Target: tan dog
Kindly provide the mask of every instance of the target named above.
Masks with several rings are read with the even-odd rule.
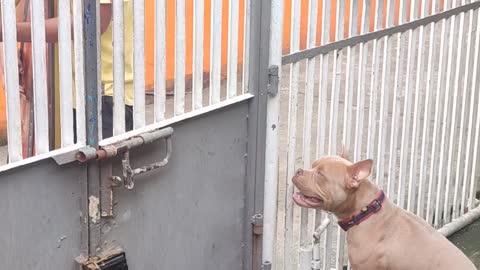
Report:
[[[347,231],[348,254],[353,270],[475,270],[473,263],[457,248],[422,219],[398,207],[383,196],[383,192],[367,179],[371,173],[373,165],[373,160],[366,160],[353,164],[344,158],[336,156],[327,156],[315,161],[311,169],[307,170],[300,169],[293,178],[293,182],[300,192],[295,193],[293,199],[299,206],[320,209],[331,212],[340,220],[339,224]]]

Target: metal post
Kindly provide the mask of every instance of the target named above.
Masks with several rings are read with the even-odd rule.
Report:
[[[245,269],[271,269],[273,260],[276,222],[276,193],[278,161],[276,136],[271,137],[271,132],[276,133],[278,125],[278,114],[271,119],[272,103],[279,102],[279,98],[272,98],[269,93],[269,67],[272,63],[272,52],[276,53],[276,64],[281,65],[281,37],[275,40],[277,50],[271,48],[272,38],[269,33],[281,34],[281,16],[276,16],[275,20],[279,20],[276,28],[271,27],[270,14],[278,8],[283,8],[283,1],[275,0],[267,1],[248,1],[250,13],[246,15],[251,25],[251,30],[248,34],[249,64],[246,68],[248,72],[248,82],[245,89],[256,97],[250,101],[250,106],[248,114],[249,143],[247,151],[246,211],[246,216],[257,216],[263,212],[263,220],[252,219],[253,224],[246,224],[245,234],[246,240],[245,258]],[[262,247],[262,259],[251,252],[253,247]],[[253,229],[263,226],[262,235],[252,238]],[[283,11],[277,13],[283,15]]]
[[[266,117],[266,125],[260,126],[265,133],[265,159],[264,206],[264,232],[262,258],[263,263],[271,262],[275,267],[274,253],[275,255],[275,247],[277,212],[278,163],[278,136],[280,101],[280,94],[275,95],[270,95],[266,101],[267,108]],[[265,48],[269,51],[262,51],[264,55],[261,68],[267,68],[267,66],[281,66],[282,41],[283,13],[283,1],[279,0],[274,0],[270,1],[262,1],[262,29],[267,28],[261,33],[265,35]],[[261,87],[265,87],[269,82],[261,79]],[[278,91],[279,85],[271,85],[271,87],[276,87]],[[278,76],[280,77],[281,72],[279,67]],[[268,77],[264,73],[264,80]],[[256,28],[252,25],[252,29]]]
[[[85,0],[84,5],[84,12],[83,16],[84,20],[85,56],[85,67],[86,123],[86,128],[87,144],[92,147],[98,148],[98,92],[98,82],[97,51],[97,14],[99,6],[96,0]],[[89,209],[88,222],[88,252],[91,256],[99,247],[100,226],[99,219],[100,212],[98,207],[100,184],[100,172],[98,162],[92,161],[87,164],[87,176],[88,204],[87,209]]]

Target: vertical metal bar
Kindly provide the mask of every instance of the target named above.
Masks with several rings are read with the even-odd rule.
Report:
[[[264,205],[264,220],[262,262],[264,263],[268,262],[273,263],[275,255],[276,246],[275,245],[277,220],[277,199],[278,177],[278,165],[279,143],[278,131],[280,110],[280,94],[267,98],[267,104],[265,154],[265,172]],[[279,67],[279,76],[281,76],[282,37],[284,9],[284,1],[271,1],[270,12],[276,16],[268,16],[270,25],[269,48],[269,66],[275,65]],[[245,13],[245,16],[253,18],[253,14]],[[256,68],[252,66],[252,69],[248,68],[248,72],[253,72]],[[249,1],[244,5],[253,5],[255,1],[251,3]],[[251,32],[249,31],[248,35],[255,33],[255,27]],[[255,76],[248,76],[249,82]],[[249,41],[254,41],[254,35],[251,40],[249,36]],[[250,11],[250,6],[245,8]],[[251,18],[248,18],[249,23]]]
[[[319,57],[319,61],[321,68],[319,75],[318,102],[317,109],[318,107],[317,124],[317,130],[316,153],[316,157],[323,155],[327,153],[325,148],[326,142],[326,132],[327,110],[326,112],[327,104],[328,66],[328,54],[326,55],[321,54]],[[322,20],[321,24],[323,28],[322,31],[322,36],[321,45],[328,43],[330,33],[329,28],[325,26],[331,16],[330,15],[330,1],[322,1],[322,14],[321,18]]]
[[[124,0],[113,0],[113,16],[112,20],[113,24],[113,69],[114,89],[113,98],[114,102],[113,111],[113,135],[118,135],[125,132],[125,88],[124,81],[125,77],[124,70],[125,72],[124,61]]]
[[[404,117],[403,119],[402,128],[401,152],[398,190],[397,203],[401,208],[405,207],[404,203],[405,197],[405,185],[406,181],[407,171],[408,157],[407,159],[409,148],[408,150],[410,131],[410,119],[409,119],[411,108],[411,99],[412,91],[411,82],[413,74],[412,75],[413,70],[412,66],[414,61],[415,53],[412,47],[416,45],[415,36],[413,30],[409,30],[408,32],[407,69],[406,67],[407,73],[405,87]],[[414,13],[415,8],[410,8],[410,19],[412,20]],[[416,0],[412,0],[412,7],[416,7]]]
[[[244,0],[244,33],[243,56],[243,72],[242,81],[242,93],[246,93],[250,90],[248,88],[249,74],[249,67],[250,63],[249,50],[250,46],[251,24],[250,13],[251,15],[251,5],[250,0]]]
[[[339,64],[340,51],[336,50],[333,53],[333,72],[332,76],[331,99],[330,114],[329,135],[328,150],[329,154],[335,154],[337,147],[337,143],[336,139],[337,135],[338,109],[340,85],[341,81],[341,61]],[[336,13],[336,40],[340,40],[343,39],[344,11],[345,4],[345,0],[340,0],[337,2]]]
[[[86,143],[85,100],[85,83],[84,60],[84,42],[83,29],[82,14],[83,8],[81,0],[73,0],[73,29],[74,31],[73,35],[74,39],[75,79],[75,91],[76,113],[76,125],[77,143]]]
[[[477,110],[475,125],[475,130],[473,151],[472,164],[470,175],[470,183],[468,209],[471,210],[475,208],[475,202],[476,182],[477,181],[476,177],[477,163],[479,144],[480,134],[480,112],[477,105]],[[480,93],[478,89],[477,83],[478,73],[478,62],[480,47],[480,20],[478,17],[480,11],[477,9],[477,23],[476,28],[475,49],[475,53],[473,65],[473,69],[472,74],[473,74],[472,85],[471,87],[472,91],[477,92],[477,104],[480,99]]]
[[[299,264],[299,268],[297,269],[311,269],[311,267],[313,252],[312,245],[310,244],[306,244],[308,245],[304,245],[300,246],[299,251],[300,251]]]
[[[145,118],[145,5],[144,0],[136,0],[126,4],[133,5],[133,11],[134,15],[133,20],[134,34],[133,32],[134,44],[134,51],[133,55],[134,65],[134,80],[133,84],[134,88],[133,123],[134,130],[142,127],[146,125]]]
[[[14,162],[22,159],[22,142],[20,108],[19,83],[18,70],[17,45],[16,19],[15,0],[5,0],[1,2],[2,12],[2,27],[3,39],[4,61],[4,78],[6,101],[7,134],[8,142],[8,154],[9,162]]]
[[[95,148],[98,147],[98,91],[98,69],[97,61],[98,57],[97,52],[97,13],[98,11],[97,0],[84,0],[84,34],[86,47],[85,50],[85,71],[86,117],[86,124],[87,144]],[[99,198],[100,182],[100,172],[98,162],[92,161],[87,164],[88,194],[88,198]],[[88,254],[92,256],[100,245],[100,224],[95,217],[88,215]]]
[[[443,76],[441,76],[444,63],[445,55],[447,51],[445,47],[446,27],[446,20],[440,21],[441,25],[440,43],[439,54],[439,59],[438,66],[439,68],[437,77],[435,109],[434,118],[434,124],[432,142],[432,148],[431,152],[432,154],[429,173],[429,182],[427,202],[427,214],[426,212],[427,221],[433,224],[434,206],[432,205],[434,201],[439,194],[441,187],[442,181],[436,177],[437,173],[438,157],[436,157],[437,151],[438,140],[440,139],[441,115],[441,109],[445,110],[447,109],[440,106],[442,98],[441,85]],[[438,182],[436,191],[435,192],[433,187],[434,181]],[[440,10],[438,6],[436,10]],[[446,95],[446,89],[445,91],[445,97]]]
[[[203,53],[204,45],[203,47],[204,39],[204,0],[198,0],[194,2],[194,22],[193,27],[194,41],[193,58],[192,91],[193,95],[192,100],[192,106],[193,110],[199,109],[203,107]]]
[[[211,7],[211,31],[210,54],[210,87],[209,91],[210,95],[209,102],[210,105],[220,102],[221,76],[221,58],[222,36],[222,0],[212,0]]]
[[[59,59],[59,82],[60,104],[61,141],[61,147],[72,145],[74,141],[73,120],[72,91],[73,87],[72,82],[72,54],[71,50],[72,46],[71,41],[71,34],[70,1],[58,1],[58,37]]]
[[[432,101],[432,83],[434,79],[433,64],[433,57],[435,54],[435,23],[430,23],[429,28],[429,38],[427,66],[427,70],[425,92],[425,105],[424,116],[422,140],[421,149],[420,172],[419,179],[419,190],[416,213],[417,215],[426,219],[426,216],[424,216],[425,205],[424,201],[425,197],[425,185],[427,169],[428,147],[430,143],[431,139],[430,134],[430,125],[431,127],[430,118]],[[432,14],[435,14],[435,9],[432,9]],[[430,192],[430,182],[429,184],[428,192]],[[442,51],[438,51],[439,55]]]
[[[380,92],[381,96],[380,105],[379,136],[379,141],[380,143],[377,150],[377,168],[376,179],[378,184],[381,189],[384,185],[384,159],[386,144],[387,127],[383,125],[387,123],[389,104],[389,96],[390,90],[387,88],[389,80],[390,67],[388,65],[389,60],[390,62],[388,51],[388,42],[391,37],[387,36],[383,38],[383,57],[382,66],[381,83]],[[386,17],[387,27],[389,27],[393,25],[394,10],[395,6],[391,1],[387,1],[386,11],[387,11]]]
[[[48,125],[44,123],[48,122],[48,100],[47,95],[46,60],[45,24],[45,16],[43,8],[37,8],[45,6],[43,0],[30,0],[31,16],[31,33],[32,37],[33,63],[33,81],[34,103],[35,133],[35,139],[36,153],[39,154],[45,153],[49,151],[49,134]],[[72,125],[70,129],[74,129]],[[70,110],[70,115],[73,113]]]
[[[342,143],[348,150],[350,147],[350,141],[352,135],[350,131],[352,125],[351,120],[352,116],[353,98],[353,93],[354,67],[353,59],[355,58],[355,48],[347,47],[347,57],[345,81],[346,81],[345,93],[344,102],[344,113],[343,130]],[[348,32],[348,37],[351,37],[357,34],[356,19],[358,15],[358,1],[350,0],[350,8],[348,16],[349,23]]]
[[[293,256],[293,252],[295,248],[293,236],[293,204],[292,197],[294,190],[294,186],[291,180],[294,174],[296,154],[297,126],[297,106],[300,63],[296,62],[291,65],[290,72],[289,100],[288,115],[288,142],[287,165],[287,181],[286,196],[285,200],[286,204],[285,217],[285,248],[284,252],[285,264],[285,269],[294,269]],[[300,0],[292,0],[291,34],[290,49],[291,53],[298,51],[300,47],[300,16],[301,18]]]
[[[435,209],[435,214],[434,227],[438,229],[441,224],[441,213],[443,212],[443,217],[448,213],[442,211],[441,206],[442,200],[446,200],[447,195],[442,198],[440,193],[444,177],[445,166],[444,161],[446,155],[445,150],[447,135],[447,126],[449,114],[450,110],[445,109],[443,113],[443,117],[442,121],[444,124],[442,130],[440,149],[439,175],[439,184],[437,187],[437,193]],[[449,99],[448,90],[450,86],[450,82],[451,80],[450,76],[452,67],[453,55],[453,46],[454,24],[455,26],[454,18],[456,17],[451,17],[449,20],[451,24],[450,25],[449,37],[448,54],[447,60],[446,81],[444,85],[446,89],[444,103],[444,108],[448,108],[450,104]],[[449,180],[447,176],[446,191],[444,192],[449,193]]]
[[[466,196],[466,182],[460,183],[461,173],[462,172],[461,167],[462,163],[468,169],[468,163],[461,162],[463,151],[464,140],[465,121],[465,117],[467,101],[467,93],[468,80],[470,57],[471,45],[472,41],[473,19],[473,10],[470,10],[468,18],[469,19],[468,26],[467,46],[464,61],[466,61],[465,69],[463,72],[464,76],[463,81],[462,100],[461,104],[460,125],[460,131],[458,139],[458,148],[456,162],[455,181],[455,185],[453,203],[453,213],[452,220],[458,217],[463,213],[464,209],[464,200]],[[462,189],[462,193],[459,199],[459,191],[460,187]],[[466,148],[465,156],[468,156],[468,148]],[[466,4],[466,0],[462,0],[462,5]],[[469,98],[474,100],[474,94]],[[463,26],[459,30],[463,32]],[[461,58],[461,57],[457,54],[457,58]],[[460,15],[463,16],[464,12]],[[459,83],[458,79],[456,83]],[[459,209],[460,205],[462,207]],[[460,198],[460,202],[458,201]],[[469,158],[465,157],[467,159]]]
[[[176,0],[176,5],[175,44],[175,82],[174,105],[174,114],[179,115],[183,114],[185,110],[185,45],[186,41],[185,28],[185,0]],[[215,16],[213,12],[211,16]]]
[[[337,143],[336,139],[338,132],[337,132],[339,101],[341,78],[342,57],[340,51],[336,50],[334,52],[332,82],[330,114],[329,135],[329,153],[330,155],[334,154],[337,148]],[[340,40],[344,38],[344,30],[345,8],[345,0],[338,0],[336,8],[336,41]],[[337,228],[336,265],[336,269],[342,269],[343,267],[345,234],[342,232],[340,227]],[[328,229],[327,235],[333,233],[333,229]],[[328,253],[331,250],[327,250]]]
[[[358,77],[359,81],[357,87],[357,102],[356,123],[355,127],[354,160],[355,162],[361,158],[362,148],[363,132],[363,128],[365,100],[365,87],[366,65],[368,49],[368,44],[363,42],[359,44]],[[370,11],[371,0],[363,0],[362,5],[361,28],[360,33],[365,34],[368,30],[370,19]]]
[[[478,90],[476,86],[478,74],[478,60],[480,48],[480,20],[478,17],[479,10],[477,8],[476,15],[477,21],[476,25],[475,34],[475,40],[472,73],[471,92],[469,114],[469,131],[467,135],[467,140],[466,149],[473,149],[470,154],[466,155],[466,162],[465,160],[466,167],[463,181],[466,186],[470,178],[469,195],[467,206],[470,211],[474,206],[475,192],[474,188],[476,159],[475,159],[478,148],[471,148],[472,142],[472,138],[475,129],[476,135],[478,132],[478,124],[476,130],[473,125],[474,115],[474,109],[476,104],[478,104],[478,99],[480,99],[480,95]],[[469,165],[471,162],[472,173],[468,174],[469,169],[470,169]],[[477,108],[477,124],[480,114]],[[462,203],[465,203],[465,198],[462,198]],[[465,205],[461,205],[461,209],[464,209]],[[474,17],[473,16],[473,10],[470,16]],[[477,95],[477,100],[475,99],[475,95]],[[475,144],[477,141],[478,137],[475,141]],[[472,159],[472,162],[469,160]]]
[[[377,85],[379,64],[379,57],[377,45],[378,40],[374,38],[372,48],[372,58],[371,71],[372,69],[371,77],[369,101],[369,108],[367,142],[367,150],[366,157],[373,157],[375,143],[376,127],[376,97],[377,93],[376,89]],[[374,31],[381,29],[381,23],[383,16],[379,11],[379,4],[380,0],[375,2],[374,21]]]
[[[400,90],[403,83],[403,76],[404,78],[403,69],[404,63],[403,58],[404,50],[404,46],[402,46],[402,33],[398,33],[396,37],[397,38],[396,47],[396,60],[394,80],[392,113],[392,117],[390,133],[391,132],[389,153],[388,170],[388,178],[386,192],[387,192],[387,196],[393,198],[394,194],[393,194],[395,186],[394,185],[396,177],[397,165],[397,153],[398,131],[399,127],[398,124],[400,100],[401,99]],[[399,6],[399,25],[407,21],[407,15],[406,2],[405,2]]]
[[[303,167],[308,169],[311,165],[311,155],[312,133],[313,105],[316,61],[315,57],[306,60],[307,69],[305,81],[305,87],[303,135]],[[318,0],[310,0],[309,5],[307,41],[307,48],[315,48],[316,38],[318,7]],[[309,210],[305,208],[301,208],[300,242],[300,246],[307,246],[311,241],[311,237],[308,233],[308,228]],[[304,249],[300,254],[301,259],[311,257],[312,249]],[[302,254],[302,252],[311,254]],[[311,263],[308,260],[308,265]]]
[[[165,0],[157,0],[155,3],[155,80],[154,105],[155,123],[165,119],[166,99],[166,41],[165,37],[166,33],[166,5]],[[197,29],[195,28],[198,23],[196,13],[194,15],[196,23],[194,25],[194,32],[197,36]],[[194,92],[195,94],[196,77],[195,68],[194,71]],[[196,47],[195,47],[194,54],[194,60],[198,56]],[[195,37],[195,46],[197,45],[197,37]],[[195,1],[195,4],[199,3],[204,1]],[[196,5],[195,11],[197,11],[197,7]],[[203,56],[199,58],[203,60]],[[201,28],[203,32],[203,27],[201,27]],[[203,11],[202,14],[202,19],[203,17]]]
[[[413,211],[415,206],[415,196],[417,177],[416,173],[418,137],[418,127],[420,120],[420,105],[422,93],[420,87],[420,82],[423,81],[422,70],[423,72],[424,51],[423,47],[424,41],[424,27],[420,25],[418,36],[418,42],[416,70],[416,76],[414,92],[415,97],[414,100],[414,109],[413,113],[412,134],[411,141],[410,160],[410,164],[408,193],[407,208],[408,211]],[[425,16],[426,1],[422,1],[421,13],[420,17]]]
[[[461,57],[460,57],[462,46],[456,46],[457,48],[454,78],[453,85],[453,91],[454,89],[452,107],[450,107],[451,111],[450,136],[449,136],[447,164],[446,183],[446,190],[444,202],[444,224],[448,223],[451,219],[451,215],[449,213],[451,204],[450,199],[452,175],[454,150],[455,144],[454,140],[455,138],[457,126],[456,119],[457,121],[457,105],[458,93],[459,85],[458,85],[460,73],[460,63]],[[458,44],[463,44],[463,37],[464,13],[460,13],[460,31],[458,32],[459,36],[458,40],[453,40],[453,35],[451,35],[451,46],[454,47],[454,42]],[[453,34],[455,30],[455,17],[451,17],[451,21],[450,30]],[[450,85],[450,76],[447,76],[448,83],[444,86],[449,87]],[[452,9],[456,7],[456,3],[457,2],[453,1]]]
[[[326,118],[327,110],[327,96],[328,74],[328,54],[326,55],[320,54],[319,59],[320,67],[318,88],[317,123],[316,153],[317,157],[326,153],[325,145],[326,143],[326,126],[327,116]],[[330,33],[329,31],[329,27],[326,27],[326,23],[331,16],[330,9],[330,1],[322,1],[322,11],[321,20],[322,30],[321,45],[328,43]],[[319,242],[314,245],[313,259],[320,261],[321,248],[320,241],[316,241]],[[322,221],[322,210],[315,210],[315,228],[319,227]]]
[[[103,127],[102,118],[102,100],[103,90],[101,74],[101,70],[102,64],[101,57],[97,57],[97,97],[98,95],[97,102],[97,119],[99,119],[98,124],[98,140],[101,140],[103,138],[103,134],[102,125]],[[100,23],[96,24],[96,32],[97,44],[96,48],[97,52],[97,56],[101,54],[101,34]],[[100,22],[100,12],[96,12],[96,22]],[[96,1],[96,10],[100,11],[100,1]],[[85,37],[85,32],[84,35]]]
[[[227,82],[227,90],[229,98],[233,97],[237,95],[237,76],[238,54],[238,48],[239,14],[239,0],[230,0],[229,3],[229,16],[228,45],[228,49]]]

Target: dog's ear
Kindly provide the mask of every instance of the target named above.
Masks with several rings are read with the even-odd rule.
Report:
[[[362,180],[368,178],[371,174],[373,167],[373,160],[369,159],[355,163],[347,167],[347,175],[346,184],[347,188],[352,189],[357,188]]]
[[[338,155],[344,159],[349,160],[350,160],[349,157],[349,151],[347,147],[343,144],[342,145],[341,150],[340,150]]]

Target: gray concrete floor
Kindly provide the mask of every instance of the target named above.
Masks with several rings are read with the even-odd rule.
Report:
[[[472,224],[463,229],[449,238],[451,241],[453,243],[469,257],[475,265],[476,267],[480,269],[480,219]]]

